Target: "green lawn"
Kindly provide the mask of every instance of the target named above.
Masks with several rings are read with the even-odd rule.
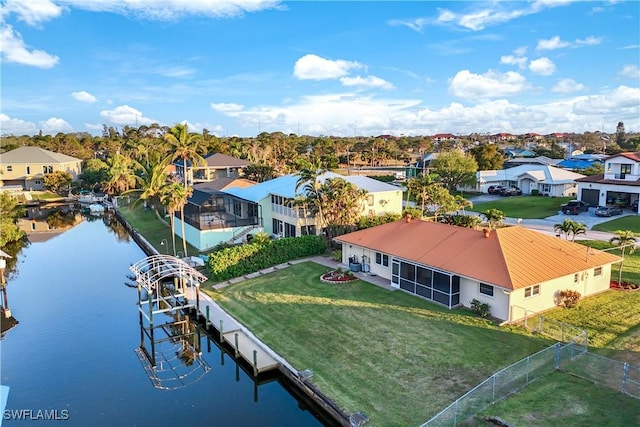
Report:
[[[169,223],[170,219],[166,218],[166,223],[157,218],[154,211],[150,209],[145,209],[141,203],[134,207],[127,206],[117,209],[131,225],[136,230],[146,238],[161,254],[172,253],[172,235]],[[181,238],[176,234],[176,252],[184,252]],[[196,255],[199,253],[198,249],[192,246],[187,241],[187,250],[189,255]],[[169,246],[160,245],[164,238]]]
[[[483,212],[489,209],[498,209],[504,212],[505,216],[513,218],[521,218],[525,219],[544,218],[558,214],[561,204],[565,203],[572,198],[557,198],[522,195],[524,196],[505,197],[494,201],[475,203],[472,209],[467,209],[477,212]]]
[[[520,427],[540,427],[555,426],[572,427],[595,426],[629,426],[640,425],[640,401],[617,391],[598,385],[563,372],[554,372],[537,380],[527,387],[506,400],[501,401],[479,413],[473,422],[464,425],[481,427],[491,425],[482,420],[482,417],[498,417],[512,425]]]
[[[339,285],[328,285],[320,282],[319,277],[328,268],[307,262],[231,286],[220,291],[208,291],[220,304],[298,369],[311,369],[314,374],[311,381],[348,413],[363,411],[368,415],[373,426],[420,425],[494,372],[549,345],[542,337],[533,336],[516,327],[499,327],[462,309],[452,311],[400,291],[392,292],[361,281]]]
[[[635,236],[640,237],[640,215],[633,215],[615,219],[602,223],[593,226],[592,229],[594,230],[610,232],[614,232],[618,230],[629,230],[634,232]]]

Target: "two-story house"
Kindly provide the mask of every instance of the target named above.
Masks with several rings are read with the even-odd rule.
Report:
[[[75,182],[81,173],[81,168],[82,160],[77,158],[43,149],[39,147],[31,146],[25,146],[0,154],[0,165],[1,169],[0,180],[0,185],[8,187],[15,186],[21,186],[23,190],[44,190],[44,175],[57,171],[64,171],[69,173]]]
[[[194,184],[205,182],[210,182],[220,178],[238,178],[242,176],[242,169],[251,164],[249,161],[218,153],[214,153],[204,157],[205,165],[194,164],[190,161],[187,162],[186,175],[187,173],[187,182]],[[174,164],[176,172],[183,179],[185,173],[182,160],[178,160]]]
[[[578,189],[578,194],[581,200],[592,205],[612,205],[630,209],[637,213],[640,213],[639,203],[640,195],[640,152],[624,152],[605,158],[604,174],[595,175],[577,179]]]
[[[293,237],[310,234],[318,235],[322,232],[315,217],[308,209],[296,203],[296,199],[304,195],[304,189],[298,185],[299,176],[291,174],[253,185],[246,185],[238,180],[226,184],[223,180],[213,181],[207,189],[201,184],[195,186],[193,195],[185,208],[186,236],[189,243],[201,250],[206,250],[220,243],[239,243],[246,239],[247,235],[263,231],[271,235],[283,237]],[[374,216],[389,213],[401,214],[402,210],[402,190],[395,186],[364,176],[343,176],[327,171],[317,179],[321,181],[333,178],[341,178],[368,193],[360,209],[363,216]],[[219,181],[225,184],[214,188],[214,184]],[[181,234],[180,226],[176,225],[176,233]]]

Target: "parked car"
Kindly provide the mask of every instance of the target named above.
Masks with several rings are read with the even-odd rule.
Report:
[[[489,195],[490,194],[500,194],[500,191],[505,188],[507,188],[501,185],[493,185],[489,186],[487,191]]]
[[[622,213],[622,209],[617,207],[599,206],[595,209],[595,215],[601,217],[609,217],[615,215],[621,215]]]
[[[515,187],[512,187],[508,188],[504,188],[500,190],[499,194],[502,196],[513,196],[522,195],[522,191],[519,188]]]
[[[569,215],[577,215],[581,212],[586,212],[589,208],[589,204],[585,202],[577,200],[570,200],[568,203],[561,205],[561,209],[562,213]]]

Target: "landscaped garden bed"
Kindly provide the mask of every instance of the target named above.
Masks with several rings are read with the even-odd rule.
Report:
[[[610,288],[620,290],[634,291],[640,289],[640,285],[639,285],[635,283],[628,282],[624,282],[624,281],[620,283],[617,281],[611,281],[610,284]]]
[[[325,273],[320,276],[320,280],[325,283],[336,284],[353,282],[359,279],[349,271],[343,271],[339,269],[335,269],[337,270],[332,270]]]

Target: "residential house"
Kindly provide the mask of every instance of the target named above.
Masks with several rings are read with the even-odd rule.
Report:
[[[434,134],[431,138],[434,143],[440,143],[446,141],[452,140],[456,140],[456,136],[450,133],[444,133],[440,134]]]
[[[232,157],[219,153],[214,153],[204,157],[206,165],[195,165],[191,161],[187,161],[187,181],[193,184],[213,181],[220,178],[238,178],[242,176],[242,169],[251,164],[249,161]],[[177,175],[184,179],[184,165],[181,159],[174,163]]]
[[[231,188],[245,188],[253,186],[255,182],[241,178],[220,178],[213,181],[193,185],[193,192],[184,209],[185,231],[187,241],[194,246],[202,250],[210,248],[224,242],[232,242],[243,237],[254,229],[262,227],[261,218],[256,204],[229,195],[224,192]],[[176,217],[175,232],[181,236],[181,229],[180,218]]]
[[[299,206],[294,202],[296,198],[305,195],[302,187],[297,188],[299,176],[291,174],[253,185],[226,185],[221,188],[210,188],[206,190],[199,186],[194,187],[194,193],[185,209],[186,231],[187,240],[202,251],[224,242],[239,243],[246,239],[247,235],[262,231],[274,236],[289,237],[322,233],[314,215],[303,206]],[[345,176],[326,171],[319,179],[341,178],[368,193],[362,207],[362,215],[381,215],[385,213],[401,214],[402,210],[402,190],[395,186],[364,176],[355,175]],[[176,224],[176,232],[181,233],[180,226]]]
[[[636,213],[640,213],[639,203],[640,195],[640,152],[624,152],[605,158],[604,174],[583,177],[577,180],[579,199],[592,205],[616,205],[625,208],[633,209]]]
[[[546,165],[523,165],[507,169],[480,171],[476,173],[477,181],[474,190],[482,192],[487,192],[490,185],[500,185],[510,187],[517,187],[521,189],[524,194],[529,194],[536,193],[547,196],[556,197],[575,197],[577,194],[577,187],[576,180],[584,177],[584,175],[567,170]],[[468,190],[470,188],[462,188]]]
[[[544,156],[539,156],[535,157],[517,157],[506,160],[503,165],[504,170],[513,167],[527,164],[532,165],[545,165],[556,166],[563,159],[554,159]]]
[[[515,321],[533,313],[555,307],[560,290],[574,290],[585,296],[609,290],[612,264],[620,262],[620,257],[518,226],[503,228],[493,231],[472,229],[409,218],[336,237],[335,241],[342,243],[342,263],[348,266],[351,256],[368,263],[369,272],[389,280],[391,286],[451,308],[470,305],[473,299],[489,304],[492,316],[505,321]]]
[[[510,159],[519,158],[532,158],[536,156],[536,153],[530,150],[518,148],[509,147],[504,149],[503,149],[506,158]]]
[[[68,172],[75,182],[81,173],[82,160],[77,158],[43,149],[39,147],[31,146],[25,146],[0,154],[0,166],[1,170],[0,179],[0,186],[7,186],[12,189],[19,185],[25,190],[44,190],[44,175],[57,171],[61,171]]]

